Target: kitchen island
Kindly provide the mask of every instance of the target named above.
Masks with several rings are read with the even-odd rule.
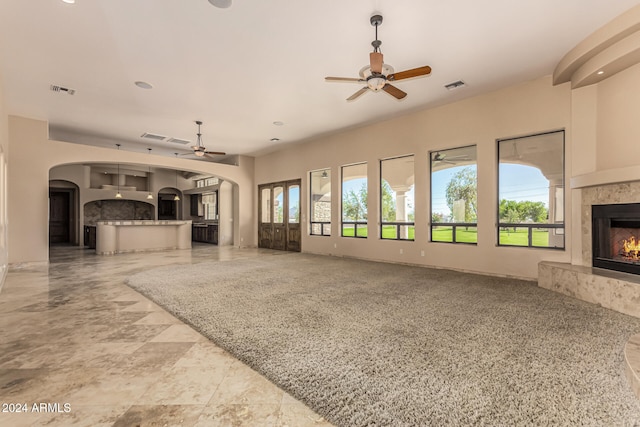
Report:
[[[96,253],[100,255],[110,255],[120,253],[160,250],[183,249],[191,248],[191,242],[192,220],[119,220],[117,221],[97,221],[96,226]]]

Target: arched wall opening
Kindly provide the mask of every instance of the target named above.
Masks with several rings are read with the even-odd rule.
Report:
[[[216,191],[220,214],[216,220],[219,224],[219,245],[233,245],[235,233],[234,224],[239,216],[237,199],[238,191],[238,184],[213,173],[146,164],[124,163],[69,163],[51,167],[49,173],[50,183],[66,183],[57,185],[75,189],[72,228],[73,239],[68,243],[73,245],[90,246],[94,243],[86,230],[102,220],[190,220],[200,223],[201,219],[194,211],[191,202],[204,191]],[[215,177],[216,185],[200,188],[196,187],[196,180]]]

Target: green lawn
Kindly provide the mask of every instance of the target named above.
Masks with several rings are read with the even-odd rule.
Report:
[[[500,245],[528,246],[528,228],[517,228],[515,232],[513,229],[505,230],[500,230]],[[456,232],[456,242],[465,243],[477,243],[477,229],[469,227],[468,229],[461,227],[457,227]],[[452,227],[440,227],[432,230],[432,241],[439,242],[452,242]],[[548,247],[549,235],[547,230],[540,230],[534,229],[532,233],[532,244],[536,247]]]
[[[477,243],[477,228],[473,227],[456,227],[456,242],[463,243]],[[453,242],[453,227],[439,227],[432,230],[432,241],[439,242]]]
[[[505,230],[500,230],[500,245],[528,246],[528,228],[517,228],[515,232],[513,229]],[[471,227],[457,227],[456,232],[456,242],[461,243],[477,243],[477,228]],[[432,230],[432,241],[437,242],[452,242],[452,227],[439,227]],[[542,230],[534,229],[532,235],[532,242],[534,247],[548,247],[549,235],[548,230]],[[395,226],[384,226],[382,232],[382,239],[395,239],[396,230]],[[349,225],[344,225],[342,236],[347,237],[354,237],[354,227]],[[365,224],[357,227],[358,233],[358,237],[367,237],[367,228]],[[415,229],[413,225],[408,228],[408,239],[413,241],[415,234]]]
[[[517,228],[515,232],[511,227],[509,230],[500,230],[499,243],[503,245],[528,246],[528,228]],[[549,247],[549,232],[545,229],[533,229],[532,234],[532,245],[536,247]]]
[[[396,239],[396,226],[384,226],[382,230],[382,239]],[[351,225],[343,225],[343,231],[342,236],[347,237],[354,237],[354,227]],[[365,224],[359,225],[357,229],[358,237],[367,237],[368,232]],[[413,240],[415,235],[415,226],[408,226],[408,240]]]

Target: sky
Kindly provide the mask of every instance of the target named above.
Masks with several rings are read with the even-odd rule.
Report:
[[[517,201],[529,200],[543,202],[548,208],[548,194],[549,182],[537,168],[522,165],[505,163],[500,165],[500,199],[504,198]],[[432,174],[432,193],[433,212],[442,213],[450,216],[450,211],[446,203],[446,188],[455,173],[467,166],[461,166],[445,169]],[[346,192],[353,189],[357,192],[366,181],[365,177],[348,181],[345,185]],[[408,200],[412,209],[415,205],[413,187],[408,195]]]
[[[504,163],[500,165],[500,193],[499,198],[520,201],[526,200],[543,202],[548,207],[548,192],[549,182],[542,174],[539,169],[533,167],[515,164],[508,164]],[[455,173],[464,168],[464,166],[450,168],[436,172],[432,176],[432,193],[433,212],[442,213],[449,215],[450,211],[446,203],[446,188]]]

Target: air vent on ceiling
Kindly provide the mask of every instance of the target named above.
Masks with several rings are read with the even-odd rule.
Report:
[[[50,90],[55,92],[66,93],[69,95],[73,95],[75,94],[75,90],[57,85],[50,85]]]
[[[168,139],[167,142],[186,145],[192,141],[171,137],[173,138]]]
[[[144,132],[140,137],[154,140],[162,141],[166,139],[166,136]]]
[[[463,87],[466,85],[462,80],[458,80],[458,81],[453,82],[446,85],[445,86],[446,89],[449,90],[453,90],[458,88]]]

